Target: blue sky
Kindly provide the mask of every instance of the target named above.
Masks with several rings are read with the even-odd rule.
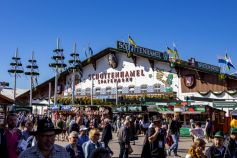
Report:
[[[127,40],[128,33],[132,36],[137,45],[161,51],[165,51],[167,45],[171,47],[174,41],[182,59],[186,60],[193,56],[196,60],[216,65],[219,65],[217,61],[217,56],[224,56],[226,50],[231,57],[233,63],[237,68],[237,17],[237,0],[217,0],[213,1],[207,0],[122,0],[117,1],[113,0],[47,0],[0,0],[0,81],[8,81],[13,88],[13,78],[9,75],[7,71],[10,67],[11,57],[14,55],[16,48],[19,48],[19,54],[22,59],[24,67],[29,63],[27,61],[30,57],[33,49],[35,52],[35,56],[38,62],[40,75],[39,80],[40,84],[54,75],[53,70],[47,66],[51,61],[52,51],[56,46],[56,40],[58,36],[61,40],[61,45],[64,50],[67,61],[72,50],[73,42],[77,42],[81,60],[85,59],[85,55],[82,51],[90,44],[95,54],[96,53],[108,47],[116,47],[116,40]],[[29,81],[24,75],[17,80],[17,88],[29,88]]]

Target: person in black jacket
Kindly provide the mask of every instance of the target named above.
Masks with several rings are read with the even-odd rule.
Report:
[[[151,157],[154,158],[166,158],[165,145],[165,139],[166,137],[165,130],[164,130],[160,127],[162,126],[161,121],[160,119],[153,119],[153,127],[149,128],[148,133],[148,139],[150,143],[150,147]]]
[[[0,158],[7,158],[8,157],[7,148],[7,144],[6,137],[4,135],[4,128],[0,128],[0,151],[1,155],[0,153]]]
[[[104,124],[102,134],[101,142],[104,142],[106,148],[107,146],[108,148],[108,144],[109,142],[112,138],[112,127],[109,121],[110,120],[106,118],[105,120],[104,118]]]
[[[175,112],[174,117],[170,125],[169,126],[167,133],[167,137],[170,133],[171,134],[173,142],[174,142],[167,151],[167,152],[170,157],[171,151],[173,151],[175,156],[180,156],[177,153],[178,148],[178,144],[180,132],[181,124],[179,120],[179,115],[180,114],[176,113]]]
[[[130,134],[129,129],[130,125],[129,121],[125,121],[123,126],[119,129],[118,136],[118,140],[120,147],[120,151],[119,158],[128,158],[129,149],[130,143]]]
[[[224,158],[237,158],[237,128],[231,128],[230,132],[230,136],[226,141],[225,145],[226,149],[226,151],[224,155]]]
[[[214,142],[212,146],[207,149],[206,154],[205,154],[207,158],[223,158],[225,153],[226,147],[225,148],[223,144],[224,140],[224,135],[222,131],[218,131],[214,136]]]

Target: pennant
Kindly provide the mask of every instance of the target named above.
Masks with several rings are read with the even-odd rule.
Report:
[[[167,46],[167,51],[169,54],[174,52],[173,51],[173,50],[168,47]]]
[[[227,54],[225,54],[224,58],[220,58],[219,57],[218,62],[226,65],[229,71],[231,68],[235,69],[234,64],[233,66],[230,56],[229,58]]]
[[[137,47],[136,43],[134,41],[129,34],[128,39],[129,43],[134,46]]]
[[[93,56],[93,51],[91,47],[89,47],[89,50],[90,56]]]
[[[88,58],[86,50],[85,49],[85,54],[86,58]]]

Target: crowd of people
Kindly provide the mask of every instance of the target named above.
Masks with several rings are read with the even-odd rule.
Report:
[[[108,118],[105,117],[99,120],[97,125],[94,116],[91,121],[95,121],[91,124],[84,123],[86,118],[80,114],[74,117],[69,117],[70,119],[69,125],[68,129],[60,128],[60,121],[62,121],[62,116],[54,123],[51,118],[46,115],[41,117],[35,118],[30,114],[21,114],[9,113],[6,120],[7,124],[5,128],[0,128],[0,158],[37,158],[61,158],[59,157],[68,158],[110,158],[113,153],[109,148],[108,143],[112,138],[112,127]],[[64,141],[68,141],[68,143],[65,147],[55,144],[56,139]],[[104,130],[101,131],[100,132],[99,128]],[[102,134],[101,140],[100,137],[101,132]]]
[[[159,117],[155,115],[149,118],[148,115],[113,115],[112,119],[106,115],[99,115],[78,113],[76,116],[63,116],[58,113],[54,113],[50,116],[45,115],[41,117],[36,117],[31,114],[19,113],[21,114],[9,113],[7,116],[7,123],[6,127],[0,129],[0,158],[26,158],[30,157],[51,158],[57,158],[61,157],[68,158],[112,158],[113,152],[109,146],[113,131],[117,133],[118,142],[120,149],[119,154],[119,158],[128,158],[133,151],[130,143],[135,144],[139,134],[144,136],[144,142],[140,158],[165,158],[172,155],[179,157],[178,152],[181,123],[179,119],[179,113],[175,113],[172,117],[163,116]],[[222,131],[213,132],[210,128],[212,128],[211,120],[207,119],[204,130],[199,121],[190,120],[191,125],[190,134],[193,139],[193,144],[187,152],[186,158],[237,158],[237,128],[231,128],[229,136],[224,135]],[[55,140],[68,142],[65,147],[55,144]],[[205,147],[207,142],[213,142],[213,145],[208,148]]]

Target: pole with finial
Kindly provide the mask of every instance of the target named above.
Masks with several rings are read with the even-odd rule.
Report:
[[[75,102],[75,73],[78,72],[80,73],[78,74],[81,74],[81,62],[79,58],[79,54],[77,52],[76,43],[75,43],[73,48],[73,52],[69,55],[73,58],[72,59],[68,61],[71,66],[70,68],[69,66],[69,70],[72,70],[72,88],[71,86],[72,90],[72,103],[74,106]],[[82,77],[80,75],[78,76]]]
[[[36,63],[36,60],[34,58],[34,51],[32,51],[32,55],[30,60],[28,60],[29,63],[30,64],[25,67],[29,70],[26,73],[25,71],[25,75],[30,76],[30,101],[29,103],[31,108],[32,106],[32,93],[33,89],[35,86],[36,84],[37,86],[37,77],[39,76],[38,67]]]
[[[57,94],[62,92],[58,91],[58,80],[60,73],[61,72],[65,69],[67,65],[64,62],[65,56],[64,58],[63,51],[65,50],[61,49],[60,48],[60,41],[58,37],[57,40],[57,47],[54,51],[53,49],[54,55],[52,56],[53,62],[48,65],[53,68],[55,71],[55,78],[54,95],[54,106],[58,105],[57,104]]]
[[[16,85],[17,75],[18,75],[24,72],[21,61],[19,60],[22,59],[18,57],[18,49],[17,47],[15,54],[14,58],[13,56],[12,58],[12,62],[10,63],[11,69],[8,70],[9,73],[14,75],[14,103],[15,105],[16,93]]]

